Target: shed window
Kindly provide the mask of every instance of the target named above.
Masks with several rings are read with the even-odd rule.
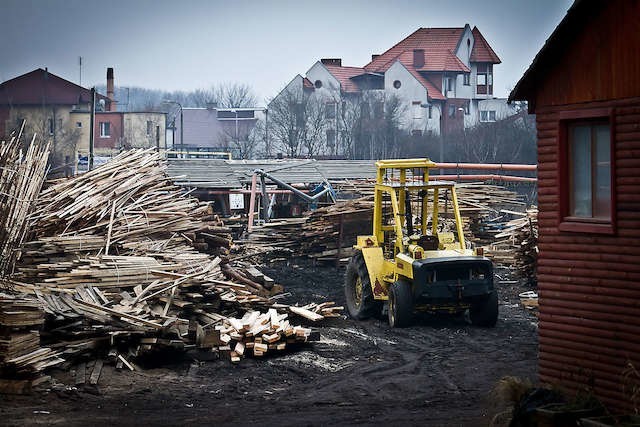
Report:
[[[614,233],[614,199],[613,192],[614,172],[612,151],[611,122],[609,117],[600,117],[588,118],[582,113],[579,118],[563,121],[561,128],[561,188],[561,215],[560,230],[565,231],[608,233]]]
[[[611,176],[610,129],[608,123],[594,123],[590,124],[571,124],[568,129],[569,173],[569,215],[578,218],[591,218],[605,220],[611,220]]]
[[[146,135],[148,136],[152,136],[153,130],[153,122],[151,121],[147,121],[146,124]]]

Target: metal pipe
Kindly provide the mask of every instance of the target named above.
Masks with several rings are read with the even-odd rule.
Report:
[[[440,162],[436,164],[435,168],[442,169],[463,169],[490,170],[513,171],[537,171],[537,165],[517,164],[493,164],[471,163],[444,163]]]
[[[509,182],[530,182],[534,183],[537,182],[537,178],[531,177],[524,177],[504,175],[490,174],[477,175],[473,174],[468,175],[464,174],[457,174],[453,175],[433,175],[428,178],[431,180],[443,180],[466,181],[474,180],[481,181],[491,180]]]
[[[319,193],[313,196],[310,196],[301,191],[278,179],[274,177],[268,173],[260,169],[256,169],[253,173],[269,179],[278,185],[285,188],[289,190],[295,194],[299,197],[308,202],[313,202],[317,200],[324,195],[330,191],[330,188],[326,188]]]

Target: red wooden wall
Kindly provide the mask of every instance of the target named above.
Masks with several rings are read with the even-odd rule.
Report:
[[[640,367],[640,97],[623,101],[589,104],[583,107],[608,106],[614,108],[614,155],[616,164],[615,199],[616,235],[606,235],[559,231],[559,173],[558,166],[559,142],[559,113],[565,108],[551,107],[537,110],[538,139],[539,231],[538,284],[540,299],[539,348],[539,371],[541,381],[559,384],[576,391],[592,387],[599,397],[614,408],[631,409],[623,387],[622,372],[629,361]]]
[[[596,7],[597,13],[590,13],[594,2],[576,3],[579,19],[568,19],[559,26],[564,33],[546,46],[548,55],[532,68],[524,91],[537,116],[538,139],[539,231],[539,251],[538,282],[540,298],[539,349],[539,373],[541,381],[560,385],[574,391],[590,389],[611,408],[623,411],[633,410],[629,390],[625,391],[623,372],[629,361],[640,369],[640,31],[638,26],[640,0],[613,0]],[[614,234],[560,231],[560,159],[561,117],[566,117],[567,112],[600,108],[611,109],[611,131],[613,135],[614,217],[616,228]]]

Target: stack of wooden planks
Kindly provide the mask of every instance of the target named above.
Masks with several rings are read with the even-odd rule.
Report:
[[[63,360],[59,358],[57,352],[49,348],[41,348],[39,330],[44,322],[44,311],[38,302],[30,298],[0,293],[0,393],[24,393],[30,391],[32,387],[39,384],[48,379],[42,372],[46,368],[60,364]]]
[[[22,246],[20,259],[9,281],[14,292],[24,293],[43,308],[48,318],[41,336],[42,345],[55,356],[57,362],[67,366],[76,361],[84,363],[77,380],[86,379],[86,361],[95,360],[92,369],[99,375],[101,364],[111,362],[126,369],[135,369],[135,357],[153,355],[168,349],[190,350],[203,348],[196,331],[224,330],[230,319],[242,318],[248,313],[277,313],[281,322],[288,316],[300,317],[305,321],[316,321],[340,315],[341,308],[326,304],[297,307],[278,304],[270,297],[283,289],[251,265],[234,264],[229,258],[232,242],[229,228],[206,206],[172,184],[161,157],[152,150],[137,150],[123,153],[108,163],[78,177],[54,182],[43,191],[31,220],[32,238]],[[296,342],[308,340],[309,336],[305,328],[293,325]],[[288,329],[281,331],[265,328],[267,335],[280,334],[286,345]],[[208,352],[220,354],[220,345],[211,345]],[[296,327],[306,331],[301,336]]]
[[[314,210],[301,218],[278,219],[259,227],[255,227],[248,240],[252,245],[280,249],[284,248],[295,254],[302,254],[320,261],[334,261],[339,254],[340,258],[347,258],[353,254],[352,248],[358,235],[366,235],[372,233],[373,199],[370,195],[363,198],[337,202],[335,205]],[[496,235],[502,232],[510,215],[505,213],[504,209],[524,209],[525,205],[518,194],[500,186],[481,183],[464,183],[456,186],[465,236],[477,246],[488,245],[496,241]],[[451,201],[449,196],[448,213],[445,201],[446,193],[442,192],[439,206],[441,217],[440,222],[451,229],[455,229],[450,207]]]
[[[24,126],[24,120],[20,131],[8,141],[0,141],[0,277],[9,274],[18,255],[18,249],[23,241],[28,229],[28,217],[32,210],[34,201],[40,191],[45,178],[49,148],[48,144],[37,144],[35,134],[25,153],[21,146],[21,137]]]
[[[496,235],[496,239],[503,239],[500,244],[496,244],[489,249],[489,253],[500,254],[508,253],[508,257],[502,256],[502,263],[508,263],[514,267],[518,276],[526,280],[529,285],[535,286],[537,282],[537,261],[538,249],[537,245],[538,239],[538,224],[537,217],[538,211],[536,206],[532,206],[523,214],[518,215],[518,217],[505,223],[503,231]]]

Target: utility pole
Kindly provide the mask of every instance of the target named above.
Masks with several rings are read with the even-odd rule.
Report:
[[[88,170],[90,171],[93,169],[94,163],[94,138],[95,108],[96,92],[95,87],[91,87],[91,92],[90,118],[89,146]]]

